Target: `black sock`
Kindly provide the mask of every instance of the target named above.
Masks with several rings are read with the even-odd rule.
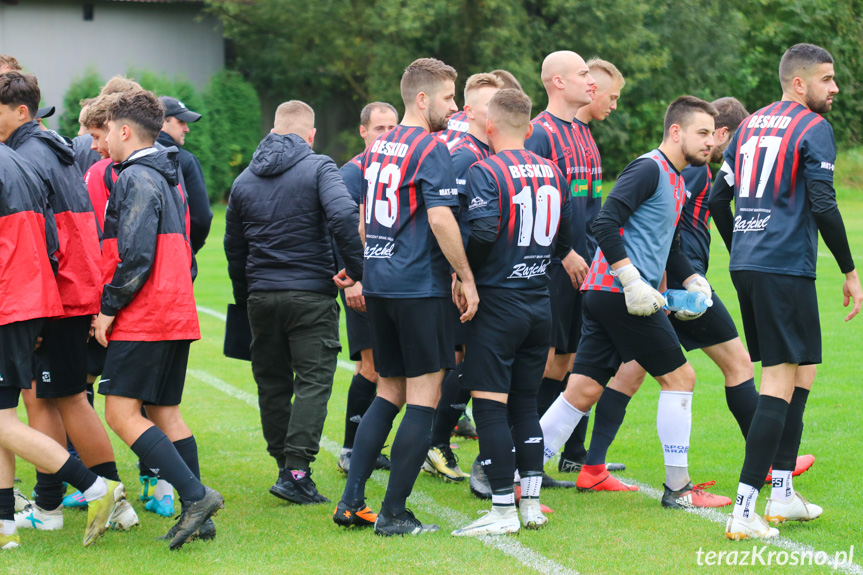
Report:
[[[377,385],[358,373],[353,376],[348,392],[345,422],[345,430],[343,447],[352,449],[353,447],[358,427],[364,415],[370,406],[376,395]]]
[[[473,398],[473,413],[478,435],[479,448],[482,455],[481,464],[490,484],[491,490],[503,493],[507,489],[512,489],[515,466],[514,446],[507,420],[507,404],[489,399]]]
[[[452,433],[460,418],[464,415],[467,403],[470,399],[470,390],[464,390],[461,385],[462,363],[454,369],[449,371],[443,381],[440,400],[438,404],[432,429],[431,444],[436,445],[449,444]]]
[[[58,478],[56,474],[44,473],[37,471],[36,473],[35,500],[36,504],[43,509],[48,511],[53,510],[60,506],[64,495],[63,482]]]
[[[791,401],[787,412],[783,431],[776,454],[773,460],[773,469],[794,471],[804,425],[803,416],[809,393],[807,389],[795,387]]]
[[[14,521],[14,495],[13,488],[4,488],[0,489],[0,520]]]
[[[97,481],[98,476],[84,466],[82,462],[77,458],[70,456],[63,465],[57,472],[56,475],[60,481],[64,481],[83,493],[91,487]]]
[[[157,477],[157,473],[153,470],[146,466],[143,462],[138,460],[139,475],[143,477]]]
[[[173,485],[182,499],[191,502],[201,500],[205,495],[205,488],[189,468],[165,434],[158,428],[154,426],[146,430],[131,446],[132,451],[151,469],[157,472],[159,476]]]
[[[515,447],[515,460],[516,466],[521,476],[541,475],[543,467],[543,450],[542,433],[537,412],[535,394],[525,394],[518,391],[510,392],[507,406],[507,410],[511,424],[510,435],[512,443]]]
[[[746,439],[758,402],[759,396],[754,384],[754,379],[750,379],[734,387],[725,387],[726,401],[729,409],[736,420],[745,440]]]
[[[603,392],[596,406],[594,426],[591,439],[591,445],[585,461],[585,465],[598,465],[606,463],[607,451],[614,440],[625,416],[627,406],[631,398],[625,394],[607,387]]]
[[[586,434],[589,421],[589,415],[581,418],[569,439],[567,440],[561,453],[561,457],[573,461],[580,461],[585,459],[587,452],[585,445]]]
[[[739,481],[744,484],[760,489],[763,485],[770,466],[774,460],[782,434],[789,405],[782,399],[765,395],[760,395],[756,411],[754,415],[746,443],[745,458]]]
[[[178,453],[195,477],[200,481],[201,477],[199,465],[198,452],[197,444],[194,435],[172,443]]]
[[[390,477],[384,499],[384,503],[392,515],[398,515],[404,512],[406,500],[411,492],[429,448],[431,439],[431,428],[434,418],[435,409],[428,407],[408,404],[394,440],[391,452],[391,466]]]
[[[366,482],[374,469],[375,462],[392,428],[393,421],[399,412],[399,408],[390,402],[378,396],[374,400],[362,419],[357,431],[357,438],[351,456],[351,462],[344,492],[341,500],[350,505],[357,505],[364,502],[365,496],[364,491]]]
[[[92,472],[107,479],[115,481],[120,481],[115,460],[95,465],[89,468]]]
[[[537,408],[540,419],[544,413],[557,398],[561,392],[559,380],[547,378],[543,378],[537,394]]]

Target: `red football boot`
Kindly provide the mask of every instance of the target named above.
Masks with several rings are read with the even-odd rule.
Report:
[[[813,465],[815,460],[814,455],[806,454],[807,455],[798,456],[796,462],[795,468],[792,473],[792,476],[798,476],[805,472]],[[772,483],[772,474],[773,468],[771,467],[766,478],[765,483]]]
[[[579,491],[639,491],[638,487],[625,484],[615,477],[610,475],[604,464],[602,465],[586,465],[582,467],[577,478],[576,485]]]
[[[661,502],[663,507],[676,509],[699,508],[716,508],[731,505],[732,501],[730,498],[710,493],[705,490],[715,485],[716,481],[711,481],[704,483],[698,484],[693,487],[691,483],[687,484],[685,487],[678,491],[673,491],[666,486]]]

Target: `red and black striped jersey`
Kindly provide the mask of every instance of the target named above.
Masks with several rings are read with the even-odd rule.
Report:
[[[363,277],[364,294],[392,298],[447,297],[450,293],[449,265],[429,227],[427,209],[434,207],[458,208],[458,200],[452,161],[446,145],[439,139],[420,127],[399,125],[376,140],[362,155],[363,174],[366,184],[361,216],[365,218],[365,259]]]
[[[712,176],[709,165],[699,166],[688,166],[681,171],[681,175],[684,179],[687,199],[682,210],[679,226],[683,250],[691,262],[696,272],[702,275],[706,274],[708,268],[711,237],[710,232],[710,214],[707,203],[711,186]]]
[[[601,169],[599,165],[599,155],[595,148],[595,144],[591,147],[586,144],[580,130],[576,128],[574,120],[563,120],[545,110],[532,120],[533,132],[531,136],[525,143],[525,147],[536,154],[553,162],[565,176],[573,200],[571,225],[572,229],[572,248],[587,261],[593,255],[589,253],[586,228],[588,202],[594,203],[594,197],[598,205],[601,201]],[[594,177],[594,168],[599,169],[599,178]]]
[[[455,176],[456,186],[458,191],[460,207],[458,219],[463,241],[465,245],[470,232],[469,223],[467,219],[468,206],[467,195],[467,181],[469,168],[474,164],[489,157],[491,148],[467,132],[451,150],[451,154]]]
[[[807,192],[806,181],[822,181],[832,185],[836,151],[832,127],[826,119],[802,105],[791,101],[778,101],[758,111],[743,121],[735,133],[724,155],[723,171],[733,176],[735,195],[735,212],[729,270],[751,270],[815,278],[818,238],[818,233]]]
[[[548,278],[546,270],[552,259],[560,225],[570,218],[570,200],[566,180],[558,168],[548,160],[526,150],[502,151],[470,167],[468,182],[469,220],[493,216],[499,218],[497,238],[488,256],[481,266],[473,271],[477,286],[517,289],[547,290]]]
[[[453,114],[448,121],[448,125],[447,129],[434,133],[434,135],[443,141],[451,149],[460,142],[463,137],[467,132],[469,128],[469,121],[464,111],[460,111]]]

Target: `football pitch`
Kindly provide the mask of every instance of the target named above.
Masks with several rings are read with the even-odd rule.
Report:
[[[192,542],[176,553],[154,538],[165,533],[174,522],[142,510],[135,457],[112,432],[119,471],[142,524],[129,533],[110,532],[88,549],[81,546],[86,513],[66,509],[64,530],[53,532],[21,530],[21,549],[0,553],[0,571],[7,573],[388,573],[583,573],[863,573],[863,533],[858,516],[863,508],[863,495],[856,485],[863,472],[863,449],[859,362],[863,354],[863,316],[845,324],[839,268],[822,243],[819,250],[818,289],[824,356],[805,417],[806,426],[800,452],[815,454],[816,465],[793,483],[802,494],[825,509],[816,522],[781,526],[781,538],[770,543],[728,541],[722,534],[729,507],[719,511],[692,513],[662,509],[658,500],[665,474],[655,423],[659,386],[649,377],[628,407],[626,420],[608,458],[628,465],[620,476],[642,486],[638,493],[579,493],[575,490],[542,490],[542,501],[554,510],[546,529],[497,538],[475,539],[450,537],[449,532],[468,523],[490,504],[472,497],[466,484],[447,484],[422,472],[407,503],[422,521],[440,524],[441,532],[414,538],[378,538],[369,530],[338,529],[330,519],[345,482],[335,463],[342,440],[347,389],[352,375],[342,321],[342,351],[318,460],[313,463],[313,480],[334,503],[301,507],[279,500],[267,493],[278,472],[261,436],[256,390],[249,364],[222,356],[225,306],[233,298],[222,247],[225,207],[217,205],[209,241],[198,256],[199,274],[195,286],[203,339],[192,346],[182,412],[198,441],[203,481],[225,495],[226,507],[216,518],[218,533],[214,542]],[[713,492],[734,498],[745,444],[726,405],[721,372],[700,352],[687,354],[698,375],[689,461],[693,483],[716,481]],[[740,326],[736,296],[728,275],[728,253],[715,231],[708,278]],[[852,188],[839,188],[840,204],[858,267],[863,261],[863,202]],[[462,470],[468,470],[479,448],[474,440],[453,439]],[[367,486],[367,503],[378,510],[388,475],[377,471]],[[34,487],[34,467],[19,460],[17,475],[25,495]],[[815,564],[847,555],[853,551],[854,563],[834,566]],[[546,469],[555,477],[575,480],[558,472],[555,460]],[[757,511],[762,513],[770,488],[763,488]],[[97,393],[97,408],[101,414],[105,401]]]

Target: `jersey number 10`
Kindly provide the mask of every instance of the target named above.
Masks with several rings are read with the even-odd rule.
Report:
[[[529,186],[524,187],[519,193],[512,197],[512,203],[519,206],[520,212],[520,220],[517,243],[518,246],[527,246],[531,244],[531,235],[539,246],[549,246],[557,232],[560,221],[561,199],[560,191],[556,187],[549,185],[543,185],[536,191],[536,217],[534,217],[533,203],[533,195]]]
[[[749,197],[753,170],[755,166],[755,157],[757,148],[765,148],[764,158],[756,191],[755,198],[761,198],[772,173],[774,165],[782,143],[782,138],[778,136],[753,136],[740,147],[741,169],[741,180],[738,184],[739,197],[744,198]]]
[[[399,210],[399,202],[398,191],[401,181],[401,172],[399,166],[395,164],[388,164],[381,169],[381,162],[374,162],[365,169],[364,176],[368,183],[365,205],[365,223],[370,225],[373,211],[378,223],[388,228],[392,228],[398,216]],[[385,185],[384,198],[380,199],[375,202],[376,190],[379,181]]]

